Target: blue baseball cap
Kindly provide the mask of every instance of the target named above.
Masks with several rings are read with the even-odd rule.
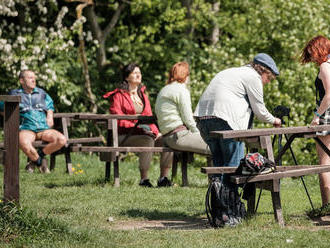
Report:
[[[279,75],[279,71],[274,60],[273,61],[272,57],[265,53],[259,53],[254,57],[253,61],[255,64],[259,64],[265,67],[271,71],[271,72],[277,76]]]

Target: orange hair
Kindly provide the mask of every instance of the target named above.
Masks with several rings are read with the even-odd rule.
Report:
[[[330,53],[330,40],[323,36],[319,35],[311,39],[306,45],[302,51],[301,57],[300,60],[302,64],[309,63],[307,62],[312,62],[312,58],[314,58],[313,62],[316,62],[320,66],[323,62],[327,61],[327,57]]]
[[[178,62],[172,67],[169,73],[169,77],[167,83],[168,84],[169,84],[175,81],[182,83],[184,83],[189,75],[190,74],[189,69],[189,64],[186,62]]]

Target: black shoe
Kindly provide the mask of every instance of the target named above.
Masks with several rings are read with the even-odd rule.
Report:
[[[33,173],[36,166],[35,162],[29,161],[26,166],[25,169],[28,173]]]
[[[172,182],[166,177],[162,177],[161,179],[160,177],[157,183],[157,186],[160,187],[170,187],[172,186]]]
[[[139,182],[139,186],[148,187],[152,187],[154,186],[150,183],[149,179],[141,179],[140,184]]]

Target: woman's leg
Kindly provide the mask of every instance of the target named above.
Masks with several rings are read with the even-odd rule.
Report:
[[[178,150],[192,152],[202,154],[211,154],[211,152],[208,146],[204,141],[201,136],[199,132],[191,133],[193,132],[186,130],[184,130],[164,138],[164,141],[166,145],[173,149]]]
[[[168,177],[169,173],[170,168],[171,169],[173,161],[173,152],[162,152],[160,156],[160,178],[167,177]],[[156,147],[162,147],[163,145],[163,137],[161,136],[156,139],[155,144]]]
[[[319,174],[320,188],[321,193],[322,203],[323,206],[330,202],[330,172],[325,172],[327,173],[323,173]],[[324,151],[320,146],[319,144],[316,144],[317,151],[319,159],[319,164],[322,165],[330,165],[330,158]],[[326,145],[329,150],[330,148],[330,135],[326,135],[328,136],[320,137],[319,135],[320,140]]]
[[[151,137],[147,135],[133,135],[129,137],[125,140],[125,142],[120,146],[144,147],[154,147],[154,139]],[[150,152],[143,152],[139,153],[136,154],[139,158],[139,165],[140,175],[142,180],[147,179],[148,179],[148,171],[151,163],[152,157],[152,153]],[[119,143],[124,139],[125,135],[121,135],[123,136],[119,136]]]

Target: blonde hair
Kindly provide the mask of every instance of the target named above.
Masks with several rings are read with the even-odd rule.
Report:
[[[168,84],[172,83],[172,82],[176,81],[180,83],[184,83],[189,75],[190,74],[189,69],[189,64],[186,62],[178,62],[172,67],[169,73],[169,77],[167,83]]]

